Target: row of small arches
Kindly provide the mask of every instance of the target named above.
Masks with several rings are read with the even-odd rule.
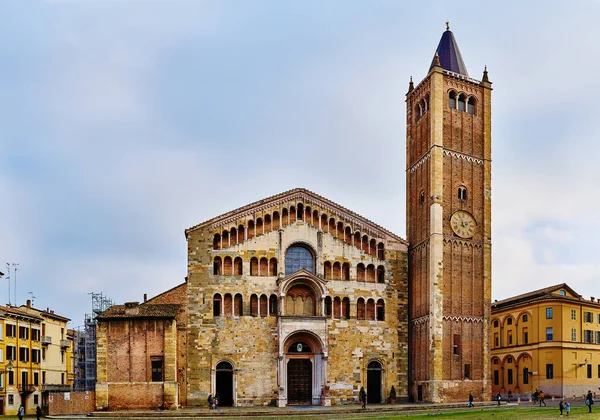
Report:
[[[243,275],[243,261],[241,257],[237,257],[233,258],[229,256],[222,258],[219,255],[213,258],[213,275]],[[267,259],[266,257],[259,258],[253,256],[250,260],[250,276],[260,276],[264,277],[269,276],[278,276],[278,263],[276,258]]]
[[[223,295],[216,293],[213,297],[213,316],[238,317],[245,315],[242,295],[238,293],[234,295],[227,293]],[[285,315],[316,316],[316,308],[314,296],[302,294],[288,294],[285,299]],[[264,294],[260,295],[252,294],[250,298],[249,316],[260,317],[276,316],[278,312],[278,300],[275,294],[268,296]],[[370,320],[385,321],[385,303],[383,299],[376,300],[372,298],[367,299],[360,297],[357,301],[357,320]],[[333,297],[327,296],[325,299],[324,316],[336,319],[350,319],[350,301],[348,297],[341,298],[337,296]]]
[[[213,261],[213,275],[243,275],[243,261],[241,257],[237,257],[233,258],[229,256],[222,257],[216,256]],[[276,258],[263,258],[252,257],[250,260],[250,276],[256,276],[265,277],[278,275],[278,262]],[[366,265],[360,262],[356,267],[357,281],[385,283],[385,269],[383,265],[376,267],[372,264]],[[350,264],[346,262],[345,263],[325,261],[324,266],[324,278],[327,280],[350,280]]]
[[[360,249],[365,253],[381,260],[384,260],[384,244],[357,231],[353,232],[351,226],[344,226],[343,221],[336,221],[333,217],[329,218],[324,212],[319,218],[319,210],[312,210],[308,205],[305,209],[301,203],[297,207],[291,206],[289,210],[285,207],[281,213],[275,211],[272,215],[268,214],[247,222],[247,227],[242,225],[214,234],[213,241],[213,249],[218,250],[227,248],[266,233],[274,231],[292,224],[298,220],[302,220],[314,227],[332,235],[336,238]]]
[[[365,266],[362,262],[356,265],[357,271],[357,275],[356,280],[359,281],[385,283],[385,268],[381,265],[376,268],[373,264]],[[337,261],[333,262],[326,261],[324,264],[324,278],[327,280],[350,280],[350,263],[341,263]]]

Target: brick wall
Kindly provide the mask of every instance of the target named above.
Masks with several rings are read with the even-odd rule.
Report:
[[[86,414],[95,410],[95,394],[92,390],[87,392],[50,393],[50,398],[48,400],[48,415]],[[69,400],[65,399],[66,393],[69,397]]]

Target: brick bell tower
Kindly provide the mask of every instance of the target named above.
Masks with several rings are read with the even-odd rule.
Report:
[[[411,399],[435,402],[466,401],[470,393],[478,400],[489,400],[491,396],[490,371],[491,247],[491,85],[485,69],[481,81],[469,77],[457,44],[448,24],[443,34],[426,77],[415,87],[411,79],[406,97],[407,156],[406,160],[407,202],[407,236],[409,243],[409,279],[410,355],[409,378]]]

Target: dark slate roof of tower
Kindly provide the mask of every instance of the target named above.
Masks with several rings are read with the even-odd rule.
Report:
[[[441,67],[445,69],[468,77],[468,73],[460,52],[458,45],[451,31],[448,28],[443,34],[436,50],[440,60]],[[434,66],[435,54],[433,59],[429,70]]]

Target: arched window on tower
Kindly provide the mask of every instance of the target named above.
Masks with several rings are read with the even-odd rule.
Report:
[[[461,111],[465,111],[466,102],[466,98],[464,94],[460,94],[458,98],[458,110]]]
[[[314,273],[314,256],[310,250],[302,246],[295,245],[288,248],[285,259],[285,276],[289,275],[301,269],[305,269],[310,272]]]
[[[456,109],[456,93],[453,91],[452,90],[449,94],[449,108],[452,109]]]
[[[377,269],[377,282],[380,283],[384,283],[385,281],[385,270],[384,266],[380,265]]]
[[[462,186],[459,186],[458,189],[458,199],[462,201],[466,201],[467,199],[467,191],[466,187]]]
[[[234,275],[242,275],[243,271],[243,262],[241,257],[236,257],[234,261]]]
[[[467,113],[472,115],[475,114],[475,99],[474,97],[470,97],[467,102]]]
[[[251,296],[250,303],[250,315],[253,316],[258,316],[259,310],[258,302],[258,298],[256,294],[252,294]]]
[[[424,204],[425,200],[425,195],[424,191],[421,191],[420,194],[420,199],[419,197],[420,204]]]

